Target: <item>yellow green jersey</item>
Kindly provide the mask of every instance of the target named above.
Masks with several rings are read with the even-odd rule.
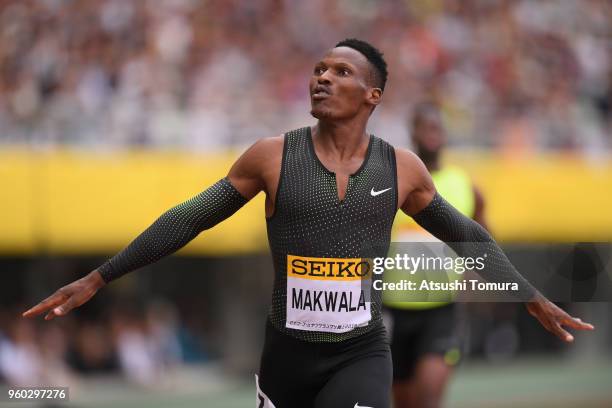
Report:
[[[475,210],[475,201],[472,181],[466,172],[455,166],[446,166],[441,169],[430,173],[437,191],[452,205],[469,218],[473,218]],[[383,296],[384,304],[389,307],[404,309],[428,309],[448,304],[454,297],[453,292],[444,291],[428,292],[411,291],[409,298],[404,294],[392,291],[384,291]],[[439,241],[415,222],[412,218],[399,210],[395,218],[392,233],[392,242],[434,242]],[[408,279],[418,283],[425,279],[425,275],[421,270],[411,275],[393,270],[386,270],[383,281],[390,282],[398,282],[402,279]],[[452,271],[438,271],[438,274],[444,273],[446,275],[439,275],[445,280],[456,280],[461,276]],[[406,298],[413,299],[427,299],[427,301],[406,301]],[[389,256],[395,256],[392,245]]]

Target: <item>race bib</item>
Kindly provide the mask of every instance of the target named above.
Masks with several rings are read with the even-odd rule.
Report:
[[[287,255],[287,286],[286,327],[292,329],[341,333],[350,331],[357,327],[366,326],[371,319],[370,298],[370,291],[372,266],[370,260],[359,258],[322,258]]]

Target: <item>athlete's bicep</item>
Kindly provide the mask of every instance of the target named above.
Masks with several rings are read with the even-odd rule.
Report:
[[[428,205],[432,200],[436,192],[434,184],[430,174],[421,160],[411,151],[404,149],[396,149],[396,154],[398,185],[399,206],[406,214],[411,216],[416,214]]]
[[[250,147],[238,158],[229,171],[227,177],[232,184],[246,199],[250,200],[262,190],[267,191],[269,174],[274,174],[270,169],[275,166],[277,160],[280,164],[280,157],[282,154],[282,137],[269,137],[258,140]]]

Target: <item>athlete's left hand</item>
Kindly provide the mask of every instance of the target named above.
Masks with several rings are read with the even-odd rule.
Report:
[[[538,294],[530,301],[526,303],[527,311],[533,316],[538,319],[541,324],[548,330],[566,342],[573,342],[574,338],[571,334],[564,329],[563,326],[579,330],[594,330],[594,325],[584,322],[579,318],[573,317],[540,294]]]

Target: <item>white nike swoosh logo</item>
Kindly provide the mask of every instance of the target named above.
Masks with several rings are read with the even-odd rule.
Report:
[[[376,191],[372,188],[370,193],[372,197],[377,196],[391,189],[392,188],[383,189],[385,190]]]
[[[374,408],[372,407],[366,406],[362,406],[357,403],[354,406],[354,408]]]

